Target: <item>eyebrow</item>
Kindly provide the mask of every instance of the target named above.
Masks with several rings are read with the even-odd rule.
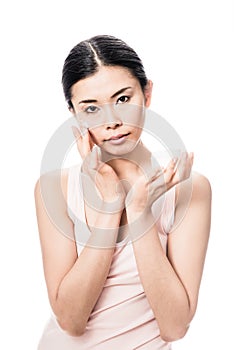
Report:
[[[130,87],[125,87],[119,90],[112,95],[111,98],[112,99],[122,93],[129,89],[133,88],[129,86]],[[95,99],[86,99],[81,101],[80,100],[79,104],[84,103],[92,103],[99,102]]]

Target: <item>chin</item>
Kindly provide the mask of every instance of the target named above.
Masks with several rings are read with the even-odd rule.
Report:
[[[140,139],[137,140],[128,142],[130,141],[129,140],[124,143],[120,145],[114,145],[103,143],[105,144],[100,145],[101,150],[109,154],[119,156],[127,154],[133,151],[137,145],[139,143]]]

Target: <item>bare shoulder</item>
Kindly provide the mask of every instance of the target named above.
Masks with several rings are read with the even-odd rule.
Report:
[[[197,199],[205,199],[209,200],[211,199],[212,191],[210,182],[207,177],[202,174],[197,172],[193,172],[192,175],[192,198]]]
[[[46,173],[41,175],[37,180],[35,184],[34,191],[35,197],[37,200],[38,195],[42,195],[42,192],[49,191],[50,195],[53,191],[53,193],[59,189],[57,188],[60,188],[65,199],[67,200],[67,188],[68,180],[69,168],[65,168],[61,169],[57,169]]]
[[[192,174],[190,178],[180,183],[176,186],[176,206],[178,206],[184,203],[185,197],[188,202],[188,198],[193,199],[198,199],[207,198],[207,199],[211,198],[212,191],[211,189],[211,185],[207,177],[200,173],[196,172],[192,172]]]
[[[37,181],[35,185],[34,193],[36,209],[37,217],[40,225],[44,225],[49,219],[62,233],[66,232],[68,237],[74,237],[73,228],[73,223],[69,215],[68,210],[67,191],[69,168],[67,169],[59,169],[48,172],[41,175]]]
[[[199,209],[201,215],[201,209],[203,210],[203,214],[207,213],[207,217],[210,216],[211,206],[212,192],[210,183],[207,177],[200,173],[196,172],[192,172],[191,176],[189,179],[182,182],[176,186],[176,191],[175,214],[175,221],[173,227],[173,229],[178,226],[178,223],[182,222],[181,218],[185,218],[187,215],[191,215],[192,212]]]
[[[58,169],[42,174],[36,182],[34,191],[36,211],[40,236],[42,240],[47,242],[49,236],[51,240],[53,236],[53,242],[63,241],[63,244],[66,244],[61,237],[70,238],[74,243],[74,224],[68,212],[67,191],[69,168],[67,169]]]
[[[36,214],[37,218],[39,235],[40,239],[45,277],[50,303],[55,313],[55,308],[58,288],[63,278],[71,269],[78,257],[74,231],[74,224],[68,214],[66,197],[69,169],[59,169],[41,175],[35,185],[35,194]]]

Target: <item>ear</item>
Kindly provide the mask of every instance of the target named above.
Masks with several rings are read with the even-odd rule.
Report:
[[[147,84],[144,90],[145,102],[145,106],[148,108],[150,106],[151,100],[152,95],[153,83],[151,80],[148,80]]]

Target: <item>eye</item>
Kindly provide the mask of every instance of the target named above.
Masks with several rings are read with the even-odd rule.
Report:
[[[92,105],[88,106],[85,110],[86,113],[94,113],[98,111],[99,110],[98,107],[94,106],[95,105]]]
[[[121,104],[125,103],[129,101],[130,97],[128,96],[122,95],[124,96],[119,97],[117,101],[117,104]]]

